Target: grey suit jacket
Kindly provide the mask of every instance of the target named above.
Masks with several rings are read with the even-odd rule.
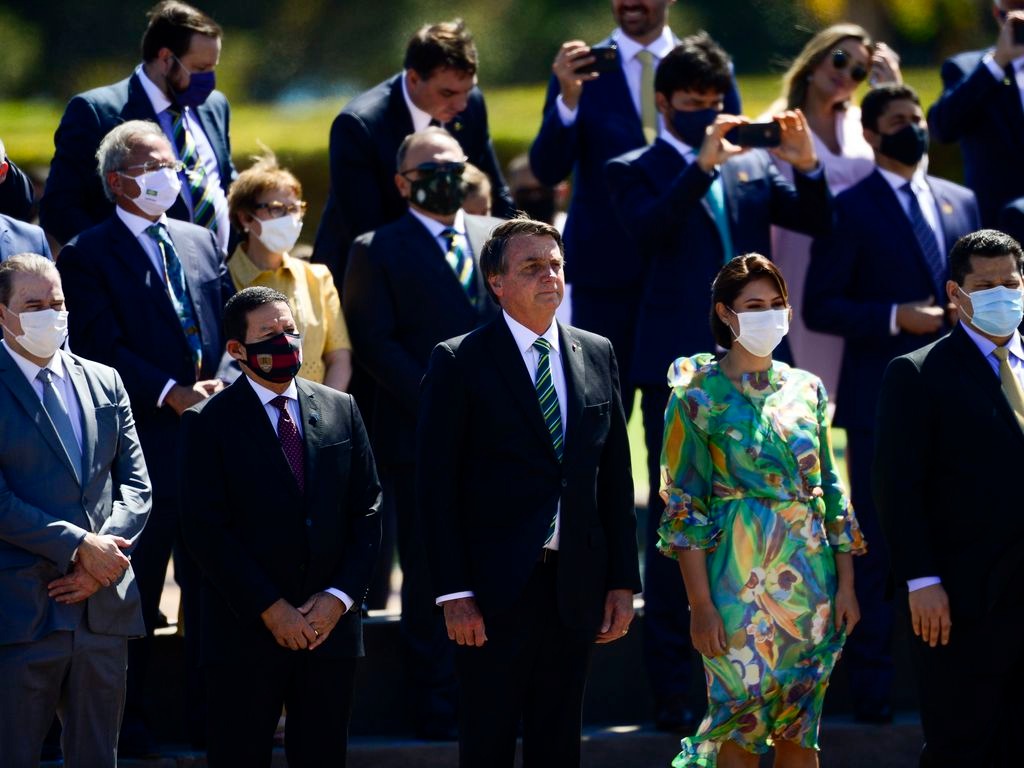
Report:
[[[87,532],[118,535],[135,542],[142,530],[151,507],[151,490],[144,458],[138,442],[128,396],[118,373],[112,368],[60,351],[81,405],[84,478],[80,484],[40,400],[4,345],[0,345],[0,572],[0,645],[35,641],[56,630],[73,630],[84,620],[94,633],[130,637],[144,635],[138,590],[130,567],[117,584],[103,588],[82,604],[60,605],[48,596],[46,584],[68,572],[72,554]]]

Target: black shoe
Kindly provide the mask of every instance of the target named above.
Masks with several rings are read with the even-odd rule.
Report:
[[[886,704],[871,708],[866,708],[856,711],[854,715],[854,722],[861,724],[878,725],[887,725],[893,723],[893,712],[891,706]]]
[[[656,730],[681,735],[692,735],[695,731],[699,721],[693,710],[688,707],[681,701],[677,699],[666,699],[658,702],[656,707],[655,726]]]

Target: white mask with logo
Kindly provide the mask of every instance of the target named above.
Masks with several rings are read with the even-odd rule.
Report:
[[[176,173],[171,168],[162,168],[155,171],[148,172],[136,177],[125,176],[133,179],[139,187],[140,191],[138,197],[130,198],[146,215],[157,216],[162,214],[172,206],[180,193],[181,183]]]

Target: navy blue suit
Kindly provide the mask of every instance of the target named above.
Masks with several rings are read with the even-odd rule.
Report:
[[[0,263],[12,256],[23,253],[36,253],[52,259],[51,252],[43,230],[39,227],[0,213]]]
[[[891,640],[892,606],[885,598],[889,555],[872,499],[870,475],[874,452],[876,413],[883,376],[889,361],[936,340],[948,327],[932,335],[890,334],[892,305],[931,299],[940,307],[948,303],[943,286],[936,283],[909,221],[892,187],[877,170],[836,198],[836,225],[830,236],[815,240],[803,300],[805,323],[813,330],[843,336],[845,343],[834,424],[847,430],[847,455],[853,503],[869,547],[866,556],[855,558],[855,585],[863,618],[843,649],[857,713],[867,717],[889,705],[892,676]],[[958,238],[980,227],[975,195],[967,188],[930,176],[926,180],[940,209],[946,255]]]
[[[945,90],[940,98],[929,110],[928,119],[932,137],[941,142],[960,142],[964,160],[965,183],[976,193],[983,226],[994,227],[1001,209],[1008,201],[1024,195],[1024,109],[1019,88],[1014,77],[995,79],[982,60],[989,50],[961,53],[945,61],[941,73]]]
[[[40,207],[40,222],[43,228],[61,243],[65,243],[77,234],[108,218],[115,207],[104,194],[94,155],[103,137],[114,127],[129,120],[147,120],[159,122],[137,73],[133,73],[130,77],[117,83],[97,88],[75,96],[69,102],[54,137],[55,150]],[[229,108],[226,96],[215,90],[195,112],[217,158],[221,185],[225,193],[236,175],[231,159],[229,135]],[[185,198],[180,197],[166,213],[170,218],[191,221]]]
[[[1021,242],[1024,237],[1024,197],[1013,200],[1000,211],[996,228],[1001,231],[1010,235]]]
[[[7,157],[8,167],[7,175],[0,187],[0,213],[25,221],[30,221],[35,197],[33,186],[30,178]],[[0,164],[4,161],[4,157],[0,157]]]
[[[561,89],[556,78],[552,77],[545,102],[542,125],[529,151],[532,171],[541,183],[552,186],[573,175],[573,194],[564,231],[567,280],[572,283],[573,323],[612,340],[622,373],[624,405],[628,413],[632,405],[630,373],[633,361],[634,335],[646,261],[634,240],[629,236],[616,215],[604,172],[606,162],[627,152],[646,146],[641,120],[631,96],[621,65],[584,85],[575,122],[566,128],[559,116],[556,101]],[[725,112],[740,114],[739,94],[735,87],[726,95]],[[612,38],[606,38],[597,45],[610,45]]]
[[[406,211],[407,205],[394,184],[396,154],[401,142],[415,129],[402,90],[403,73],[399,73],[350,101],[333,121],[330,134],[330,191],[316,237],[313,261],[329,265],[338,287],[342,289],[349,247],[356,237],[397,219]],[[468,159],[492,180],[493,215],[505,218],[512,216],[514,208],[491,142],[484,99],[478,88],[470,92],[466,109],[444,127],[457,139]]]
[[[661,444],[664,427],[664,413],[670,391],[665,380],[670,363],[679,356],[715,349],[709,323],[711,282],[724,263],[738,253],[758,252],[770,257],[770,224],[776,224],[812,235],[829,227],[830,199],[824,176],[814,180],[798,173],[794,184],[783,177],[765,151],[752,151],[724,163],[721,170],[734,253],[726,254],[711,212],[704,198],[714,180],[694,162],[689,164],[671,144],[659,138],[652,146],[626,154],[607,163],[607,173],[611,196],[621,221],[633,236],[636,250],[649,260],[638,316],[632,379],[641,389],[650,486],[645,573],[645,659],[657,698],[682,697],[689,688],[690,650],[687,605],[684,587],[675,563],[656,554],[657,528],[664,506],[659,494]]]
[[[178,443],[180,419],[169,405],[157,408],[158,398],[170,378],[187,387],[197,380],[194,359],[162,278],[133,234],[115,214],[72,239],[61,251],[58,263],[69,314],[69,341],[76,353],[114,367],[122,378],[131,401],[140,442],[150,473],[153,489],[153,510],[145,533],[133,555],[147,632],[152,636],[171,549],[176,548],[175,572],[182,589],[187,627],[199,627],[196,565],[179,547],[178,508]],[[202,339],[202,379],[213,379],[224,350],[221,309],[234,291],[215,238],[209,230],[190,223],[167,219],[167,230],[179,256]],[[126,721],[139,710],[149,640],[131,643],[130,664],[138,673],[129,675]],[[198,633],[187,633],[188,659],[195,664],[198,654]]]

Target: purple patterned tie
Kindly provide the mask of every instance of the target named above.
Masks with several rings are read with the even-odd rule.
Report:
[[[283,451],[300,491],[304,492],[304,449],[303,442],[287,408],[288,398],[283,396],[278,396],[269,402],[280,410],[277,428],[278,436]]]

